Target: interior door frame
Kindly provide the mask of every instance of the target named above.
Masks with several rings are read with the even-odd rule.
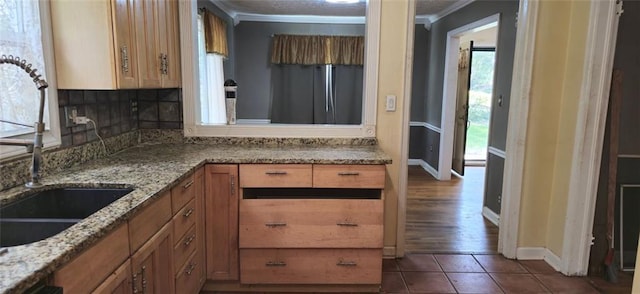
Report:
[[[436,177],[439,180],[451,180],[451,171],[453,151],[455,121],[456,115],[455,115],[457,95],[457,76],[458,50],[460,43],[460,37],[463,33],[486,26],[493,23],[497,23],[499,36],[500,14],[498,13],[473,22],[452,30],[447,33],[447,38],[444,75],[443,92],[443,98],[441,122],[442,129],[439,150],[438,171]],[[499,49],[496,47],[496,54]]]

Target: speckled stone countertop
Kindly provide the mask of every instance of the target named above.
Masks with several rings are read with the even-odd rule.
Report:
[[[3,248],[6,252],[0,254],[0,293],[20,293],[46,277],[62,265],[93,244],[119,225],[125,222],[137,211],[150,204],[153,200],[196,169],[206,163],[302,163],[325,164],[391,164],[391,159],[376,146],[273,146],[241,145],[174,144],[143,144],[99,160],[92,161],[63,171],[43,178],[44,190],[59,187],[132,187],[133,191],[115,202],[60,233],[44,240],[25,245]],[[29,191],[22,187],[18,187],[0,192],[0,205],[4,205],[25,195]]]

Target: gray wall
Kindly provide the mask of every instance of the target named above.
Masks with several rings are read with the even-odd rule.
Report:
[[[500,14],[496,55],[494,91],[490,124],[489,146],[505,151],[507,126],[516,31],[515,22],[518,9],[518,1],[512,0],[502,1],[477,1],[433,23],[429,32],[423,33],[416,25],[415,44],[414,53],[415,57],[412,95],[411,120],[419,120],[441,128],[441,121],[443,86],[447,32],[495,14]],[[487,169],[485,181],[485,204],[496,213],[500,214],[500,204],[499,200],[502,183],[504,162],[502,158],[489,154],[487,160]],[[439,152],[439,134],[430,130],[431,136],[417,136],[413,126],[410,141],[410,148],[420,148],[425,159],[432,167],[437,168]],[[423,54],[429,56],[425,61],[421,60]],[[422,72],[422,66],[429,68],[426,72]],[[426,140],[422,142],[414,142],[414,140]],[[423,39],[427,40],[425,49]],[[432,145],[434,150],[428,151]],[[414,154],[421,154],[414,150]],[[426,77],[426,82],[422,82]]]
[[[429,33],[424,26],[416,23],[414,33],[414,52],[412,83],[410,121],[425,121],[424,103],[426,99],[427,89],[427,78],[429,50]]]
[[[640,40],[636,29],[640,26],[640,1],[623,1],[624,11],[620,19],[614,62],[614,68],[623,70],[623,93],[620,117],[619,142],[619,154],[640,155],[640,133],[638,129],[640,122],[640,98],[640,83],[637,82],[640,78]],[[600,274],[603,260],[608,250],[608,246],[606,238],[607,188],[609,161],[609,125],[607,124],[604,142],[594,220],[593,234],[595,238],[590,257],[589,273],[595,275]],[[640,158],[617,158],[617,184],[640,184]],[[625,238],[627,242],[637,242],[637,237],[626,234]],[[618,194],[616,198],[619,203],[619,189],[615,189]],[[616,231],[618,228],[618,218],[616,217]]]
[[[270,115],[270,93],[271,87],[270,83],[271,77],[270,59],[271,45],[271,36],[275,34],[326,35],[364,35],[364,25],[352,24],[310,24],[288,23],[256,22],[241,22],[234,28],[235,52],[235,79],[238,85],[237,115],[239,119],[268,119]]]
[[[506,140],[506,131],[510,93],[516,30],[515,25],[515,19],[518,8],[518,1],[477,1],[439,20],[432,25],[431,32],[431,39],[429,51],[429,65],[426,100],[424,105],[425,113],[425,121],[441,128],[441,117],[446,41],[447,32],[473,22],[495,14],[500,13],[500,23],[497,44],[494,92],[489,145],[501,150],[505,150]],[[501,107],[497,100],[501,95],[503,99]]]
[[[637,29],[640,27],[640,1],[623,1],[624,12],[620,19],[619,29],[614,62],[614,67],[623,71],[623,96],[621,108],[619,154],[631,154],[640,155],[640,132],[637,131],[640,124],[640,85],[640,57],[640,40]]]
[[[499,215],[501,210],[501,198],[503,180],[504,164],[504,159],[493,154],[488,154],[485,177],[484,205],[494,212]]]

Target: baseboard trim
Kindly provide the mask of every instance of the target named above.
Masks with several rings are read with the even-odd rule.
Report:
[[[499,226],[500,216],[489,208],[485,206],[484,206],[482,210],[482,214],[486,219],[492,223],[497,226]]]
[[[542,247],[518,247],[517,250],[517,254],[516,258],[519,260],[543,260],[553,268],[557,271],[560,271],[561,259],[549,249]]]
[[[438,178],[438,173],[436,169],[431,166],[425,161],[421,159],[409,159],[408,161],[408,165],[413,165],[413,166],[417,165],[421,166],[424,170],[436,178]]]
[[[392,258],[396,258],[396,247],[394,246],[386,246],[388,247],[383,247],[383,258],[388,258],[386,259]]]

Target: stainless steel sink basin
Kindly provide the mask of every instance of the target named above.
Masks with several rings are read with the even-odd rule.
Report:
[[[35,193],[1,208],[0,209],[0,247],[15,246],[35,242],[53,236],[108,205],[132,191],[132,189],[112,188],[59,188]]]

